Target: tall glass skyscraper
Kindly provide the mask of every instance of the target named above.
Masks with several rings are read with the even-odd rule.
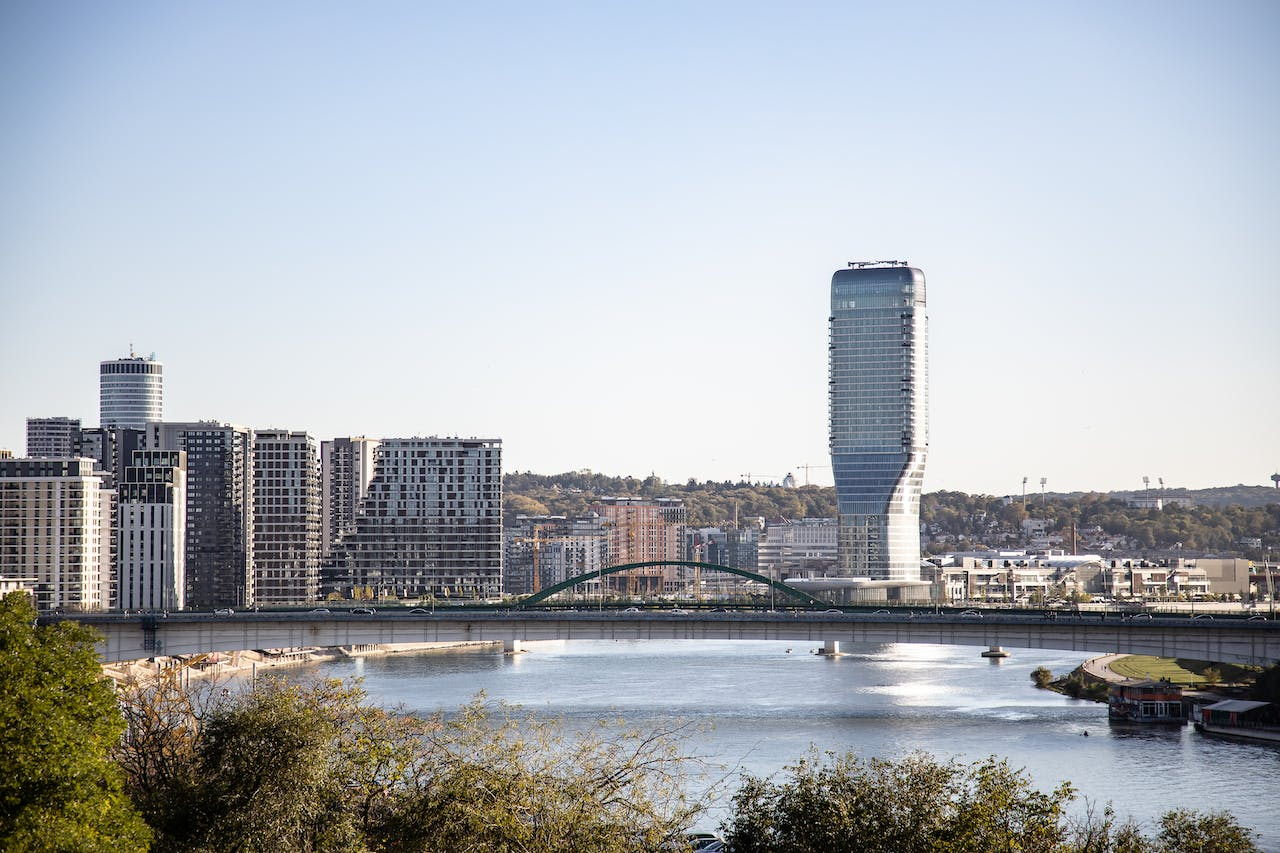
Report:
[[[919,503],[928,444],[927,329],[925,281],[921,271],[895,261],[856,263],[834,273],[831,288],[829,371],[830,444],[839,515],[838,560],[841,574],[883,580],[919,580]]]

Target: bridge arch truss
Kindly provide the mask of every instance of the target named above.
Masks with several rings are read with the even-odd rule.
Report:
[[[675,566],[696,568],[731,574],[752,581],[766,585],[781,594],[806,605],[823,606],[827,603],[802,591],[760,574],[739,568],[696,561],[680,560],[652,560],[613,566],[575,576],[548,587],[520,602],[516,607],[524,608],[544,602],[551,597],[582,583],[607,576],[635,569],[659,566]]]

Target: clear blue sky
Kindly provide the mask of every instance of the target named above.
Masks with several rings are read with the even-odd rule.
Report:
[[[503,438],[506,470],[568,470],[722,480],[826,464],[826,318],[830,274],[850,259],[906,259],[927,273],[931,322],[932,426],[926,489],[1016,493],[1025,474],[1055,490],[1137,488],[1144,473],[1178,486],[1261,483],[1280,465],[1280,5],[1273,2],[875,3],[89,3],[14,1],[0,6],[0,444],[23,453],[26,416],[67,415],[97,422],[97,361],[152,350],[166,365],[166,417],[305,429],[321,439],[341,435],[474,435]]]

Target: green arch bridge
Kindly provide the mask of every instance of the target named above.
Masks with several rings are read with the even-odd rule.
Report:
[[[689,560],[652,560],[612,566],[572,577],[544,589],[517,604],[518,609],[538,604],[557,594],[589,580],[640,568],[658,566],[682,566],[709,570],[731,574],[766,585],[784,595],[808,605],[825,606],[827,603],[795,588],[757,573],[734,567]]]

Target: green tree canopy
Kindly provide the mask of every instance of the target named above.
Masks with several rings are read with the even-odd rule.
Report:
[[[0,598],[0,839],[8,850],[119,851],[148,849],[151,833],[123,792],[120,772],[108,754],[125,729],[110,682],[104,678],[95,650],[95,633],[73,622],[37,628],[35,609],[26,593],[12,592]]]

